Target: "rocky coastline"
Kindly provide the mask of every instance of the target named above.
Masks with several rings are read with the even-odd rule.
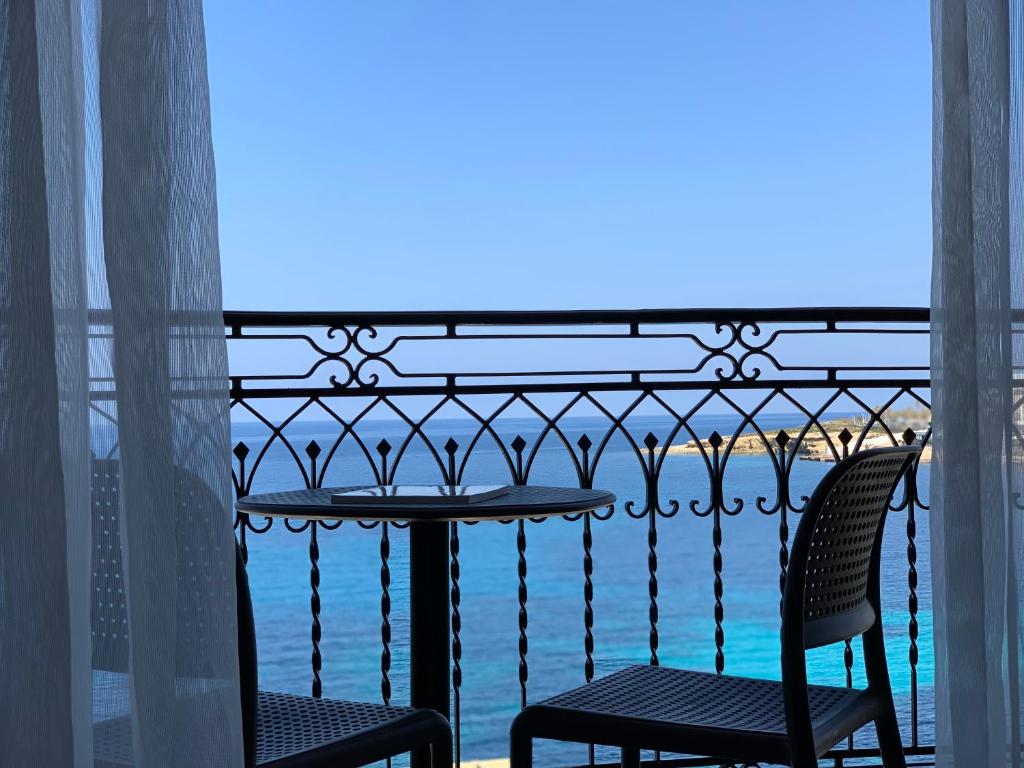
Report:
[[[780,436],[788,452],[795,451],[800,460],[834,462],[838,453],[841,457],[845,443],[851,451],[859,444],[860,449],[887,447],[893,446],[893,441],[886,430],[877,425],[865,430],[865,423],[849,419],[839,419],[822,422],[821,429],[812,426],[797,444],[795,439],[801,434],[802,426],[767,434],[768,446],[758,433],[743,433],[735,437],[735,441],[730,450],[731,455],[763,455],[769,451],[778,452],[780,445]],[[900,424],[898,429],[890,424],[893,434],[903,445],[907,428],[915,433],[914,444],[920,445],[921,437],[928,429],[928,423]],[[657,447],[659,452],[664,450],[670,455],[697,455],[701,452],[695,440],[683,443]],[[923,447],[921,461],[927,463],[931,460],[931,445]],[[720,446],[721,451],[733,440],[733,435],[722,435]],[[711,453],[713,449],[713,442],[709,437],[701,441],[706,452]]]

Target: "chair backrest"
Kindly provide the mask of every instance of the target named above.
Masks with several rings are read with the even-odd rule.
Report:
[[[91,512],[92,520],[91,589],[92,669],[116,672],[128,672],[130,650],[124,555],[122,537],[121,464],[118,458],[93,458],[91,465]],[[220,502],[202,480],[183,468],[175,467],[173,476],[175,501],[178,506],[174,540],[165,542],[165,546],[175,546],[180,562],[201,561],[206,556],[204,550],[209,544],[205,532],[210,510],[218,507]],[[181,628],[193,625],[189,631],[196,639],[220,629],[219,617],[209,612],[216,603],[208,605],[201,601],[179,603],[178,621]],[[186,594],[192,587],[189,567],[180,567],[177,576],[178,594]],[[177,662],[180,672],[191,669],[197,664],[189,649],[180,647]],[[228,580],[222,587],[231,587]]]
[[[879,617],[878,589],[881,537],[886,513],[897,485],[920,451],[916,446],[859,451],[833,467],[817,486],[804,511],[794,538],[783,602],[783,645],[808,649],[830,644],[862,634],[873,626]]]
[[[120,465],[117,459],[93,458],[91,466],[92,545],[92,591],[91,614],[92,642],[92,665],[94,669],[118,672],[126,671],[128,663],[128,636],[129,632],[124,581],[120,528]]]
[[[91,608],[93,669],[116,672],[128,672],[129,634],[120,530],[120,460],[94,458],[92,462],[91,494],[92,506],[92,580],[93,598]],[[246,767],[255,765],[258,696],[257,657],[253,611],[244,558],[241,549],[236,543],[235,577],[242,719]],[[178,527],[180,533],[187,533],[189,526],[198,524],[189,517],[198,495],[210,491],[186,471],[178,471],[175,478],[177,495],[183,514]],[[193,613],[179,616],[179,621],[204,621],[208,619]],[[179,659],[179,665],[187,669],[195,660]],[[186,576],[179,573],[180,581]],[[186,588],[179,583],[179,590]]]

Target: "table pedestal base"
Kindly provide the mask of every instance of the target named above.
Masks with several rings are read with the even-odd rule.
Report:
[[[449,550],[449,525],[445,522],[412,522],[409,528],[411,668],[411,703],[413,707],[431,708],[450,719]],[[411,768],[430,768],[429,755],[425,749],[412,754]]]

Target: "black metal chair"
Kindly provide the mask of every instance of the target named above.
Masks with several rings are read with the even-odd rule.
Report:
[[[250,590],[241,549],[236,545],[236,583],[241,702],[246,767],[263,766],[270,768],[354,768],[416,750],[429,751],[433,768],[450,768],[452,760],[452,731],[446,718],[431,710],[315,698],[258,690],[256,638]],[[118,508],[119,467],[116,460],[94,460],[92,484],[95,546],[93,584],[96,597],[92,610],[94,641],[93,668],[120,675],[127,672],[128,629],[124,596],[120,581],[123,572],[117,516]],[[96,768],[133,765],[131,720],[124,716],[102,720],[94,725]],[[182,471],[179,475],[177,493],[185,507],[183,525],[189,525],[187,504],[193,493],[210,493],[201,482]],[[195,660],[179,659],[178,666],[187,675],[202,675]],[[195,738],[218,738],[196,723]],[[178,620],[200,620],[198,616],[182,617]],[[204,617],[205,621],[215,622],[217,617]]]
[[[874,722],[885,768],[906,767],[889,680],[882,631],[879,582],[881,538],[886,512],[898,482],[920,451],[914,447],[860,451],[831,469],[813,493],[795,534],[783,598],[781,682],[649,666],[634,666],[526,708],[512,722],[510,741],[511,768],[531,767],[533,738],[541,738],[620,747],[623,768],[637,768],[641,749],[705,756],[725,762],[770,762],[805,768],[818,765],[817,758],[867,723]],[[805,651],[851,638],[861,634],[868,685],[865,690],[807,685]]]
[[[396,707],[368,703],[323,699],[257,690],[257,664],[255,632],[250,593],[242,553],[237,549],[236,572],[243,722],[247,766],[266,766],[270,768],[354,768],[416,750],[430,750],[432,768],[450,768],[452,761],[452,733],[447,719],[433,710]]]

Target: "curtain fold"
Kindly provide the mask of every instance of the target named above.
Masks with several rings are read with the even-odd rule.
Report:
[[[4,766],[241,766],[243,762],[236,632],[226,356],[222,315],[214,176],[201,2],[195,0],[0,0],[0,752]]]
[[[1021,341],[1024,277],[1021,242],[1021,68],[1021,0],[932,0],[933,82],[933,254],[932,299],[933,461],[931,479],[931,542],[936,670],[936,745],[938,766],[1021,766],[1020,578],[1024,564],[1020,515],[1024,505],[1024,467],[1021,438]]]

